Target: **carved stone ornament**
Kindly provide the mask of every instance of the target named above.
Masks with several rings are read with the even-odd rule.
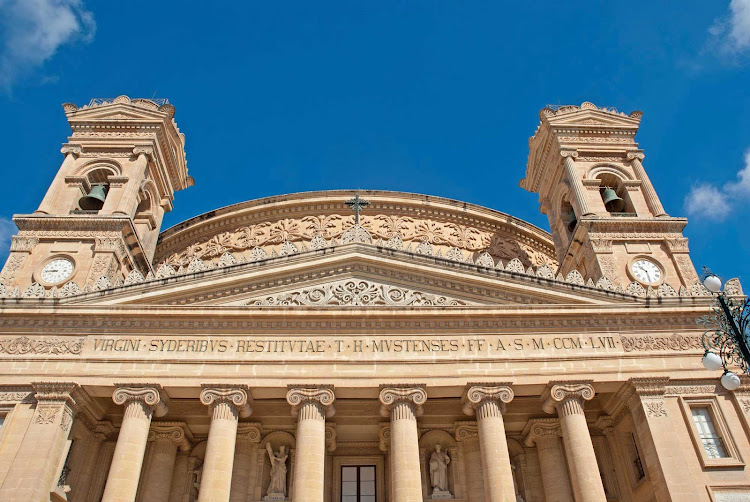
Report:
[[[497,401],[503,413],[505,404],[511,402],[514,396],[510,383],[499,383],[497,384],[468,384],[463,400],[463,412],[469,416],[473,416],[480,405],[483,401],[490,400]]]
[[[534,419],[530,420],[524,430],[525,434],[524,440],[524,444],[529,447],[538,446],[538,442],[550,438],[555,438],[562,437],[562,432],[559,421],[558,419],[548,418],[550,419]]]
[[[152,384],[148,384],[145,386],[139,386],[128,384],[116,384],[117,388],[113,394],[113,401],[118,405],[124,405],[129,402],[138,401],[147,407],[153,410],[155,416],[160,417],[166,415],[168,408],[168,401],[165,396],[160,391],[162,387]]]
[[[449,297],[431,294],[364,280],[346,280],[325,285],[313,286],[300,290],[262,298],[258,298],[248,301],[246,305],[261,306],[372,306],[378,305],[395,306],[453,306],[474,305],[474,303]]]
[[[191,443],[186,432],[187,424],[176,422],[152,422],[148,435],[148,441],[158,442],[162,441],[174,443],[179,447],[181,451],[189,451],[191,447]]]
[[[38,403],[49,404],[59,406],[64,405],[72,409],[75,405],[75,401],[73,397],[73,393],[78,386],[74,383],[70,382],[32,382],[32,386],[35,392],[34,397]]]
[[[464,422],[456,422],[454,425],[455,436],[456,441],[462,442],[466,442],[478,440],[478,426],[476,422],[472,421],[466,421]]]
[[[64,340],[56,337],[36,339],[33,340],[26,337],[19,337],[17,338],[0,340],[0,353],[5,353],[13,355],[36,354],[67,354],[80,355],[82,350],[85,338],[81,338],[69,340]]]
[[[21,387],[0,387],[0,403],[14,403],[25,402],[29,403],[32,402],[33,392],[31,388]]]
[[[653,401],[645,401],[644,405],[646,412],[649,417],[666,417],[668,412],[664,408],[664,401],[651,400]]]
[[[624,352],[641,351],[680,351],[693,350],[700,351],[704,350],[702,344],[700,335],[693,336],[689,335],[672,334],[668,336],[638,335],[630,336],[621,335],[621,341]]]
[[[378,446],[380,450],[384,452],[388,452],[390,448],[391,432],[391,428],[390,423],[379,423],[379,441]]]
[[[588,401],[592,400],[595,394],[591,381],[577,381],[571,382],[562,381],[558,382],[551,382],[542,395],[541,398],[543,402],[543,408],[546,413],[553,414],[557,406],[568,399],[575,399],[583,401]]]
[[[402,402],[407,402],[412,406],[415,412],[415,416],[421,416],[423,411],[422,406],[427,401],[427,395],[423,385],[419,385],[405,384],[406,385],[385,386],[381,386],[379,397],[381,403],[380,414],[384,417],[389,417],[391,408],[396,404]]]
[[[327,451],[332,452],[336,450],[337,446],[337,433],[335,423],[326,425],[325,430],[325,443]]]
[[[292,416],[297,416],[301,406],[307,403],[314,403],[322,408],[326,417],[329,418],[333,417],[335,413],[335,409],[333,405],[335,396],[331,386],[298,386],[290,385],[286,397],[287,401],[292,407],[291,412]]]
[[[200,399],[203,404],[209,407],[210,414],[215,406],[222,403],[226,403],[236,408],[240,417],[245,418],[250,416],[252,412],[250,405],[252,401],[246,389],[237,386],[225,385],[202,385],[202,390],[200,394]]]

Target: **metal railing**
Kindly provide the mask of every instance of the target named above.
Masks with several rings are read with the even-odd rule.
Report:
[[[92,98],[88,106],[97,106],[114,102],[115,98]],[[169,103],[168,98],[136,98],[132,100],[139,99],[143,99],[151,101],[155,103],[156,105],[161,106]]]

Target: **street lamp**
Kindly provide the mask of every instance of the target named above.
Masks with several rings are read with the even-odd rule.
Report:
[[[740,301],[727,295],[723,289],[721,279],[704,268],[705,274],[703,283],[707,290],[715,296],[716,301],[711,309],[711,313],[700,318],[697,322],[706,328],[702,340],[705,351],[702,362],[706,369],[714,371],[724,368],[724,373],[721,378],[722,385],[729,390],[736,390],[740,384],[740,378],[735,372],[731,371],[729,367],[739,368],[742,373],[750,374],[750,298]]]

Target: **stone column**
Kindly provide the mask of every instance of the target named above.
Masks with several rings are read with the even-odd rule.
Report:
[[[641,186],[643,194],[649,209],[655,217],[666,216],[667,215],[645,170],[641,162],[644,157],[644,154],[639,152],[629,152],[627,157],[631,162],[635,175],[641,182]]]
[[[244,387],[225,385],[204,385],[200,397],[202,403],[208,406],[211,416],[211,420],[198,501],[203,502],[229,502],[238,423],[239,417],[249,417],[252,411],[248,403],[251,399]]]
[[[324,474],[326,433],[325,428],[325,417],[332,417],[335,412],[333,405],[335,398],[332,387],[324,386],[290,386],[287,395],[287,401],[292,407],[292,415],[298,417],[296,441],[296,453],[293,490],[295,499],[307,502],[324,502]]]
[[[75,161],[82,152],[82,147],[79,145],[73,145],[67,144],[61,149],[61,153],[65,154],[65,158],[54,179],[47,191],[35,214],[47,214],[58,213],[63,209],[59,207],[58,200],[61,198],[59,194],[64,191],[66,186],[65,179],[70,173],[68,172]]]
[[[153,149],[149,146],[136,146],[133,151],[137,158],[129,173],[129,179],[125,187],[116,210],[115,209],[114,214],[122,214],[130,217],[134,216],[137,205],[137,198],[142,183],[146,177],[147,169],[149,158],[153,156]]]
[[[503,415],[505,405],[513,399],[514,395],[509,384],[468,384],[463,401],[463,411],[468,415],[476,414],[477,420],[484,482],[485,498],[487,502],[515,502],[516,498],[514,487],[513,472],[511,466],[504,426]]]
[[[164,423],[153,423],[148,435],[148,441],[152,442],[152,450],[151,459],[145,479],[143,489],[143,499],[152,502],[168,502],[170,494],[178,446],[183,451],[188,451],[191,445],[185,434],[186,425],[178,422],[166,422]]]
[[[171,482],[171,490],[169,502],[184,502],[184,497],[188,487],[188,469],[189,453],[185,452],[178,452],[176,458],[173,470],[173,476]]]
[[[139,386],[119,385],[113,395],[113,400],[116,404],[126,406],[105,488],[102,498],[102,502],[131,502],[135,500],[148,437],[152,416],[164,416],[167,412],[168,403],[164,394],[160,393],[161,387],[151,384],[147,386]]]
[[[593,399],[595,393],[590,381],[575,381],[567,382],[550,382],[542,397],[544,411],[553,415],[556,409],[559,417],[571,479],[574,495],[577,502],[602,502],[606,501],[605,493],[587,423],[583,408],[584,402]]]
[[[587,191],[583,185],[582,178],[575,166],[574,158],[578,158],[578,152],[574,150],[561,150],[560,155],[564,158],[565,176],[574,195],[575,202],[577,203],[580,214],[577,214],[578,218],[585,216],[594,214],[590,207]]]
[[[257,423],[247,424],[244,423],[239,425],[237,435],[237,442],[235,450],[230,496],[230,502],[246,502],[248,498],[251,484],[250,481],[254,478],[256,461],[255,454],[261,438],[261,424]]]
[[[74,440],[68,460],[71,470],[67,479],[71,489],[67,497],[71,500],[86,500],[92,482],[96,476],[98,458],[102,443],[114,432],[114,426],[108,421],[97,422],[87,417],[91,423],[90,430],[77,419],[72,433],[76,433],[76,423],[79,424],[78,436]],[[86,416],[85,412],[76,416],[78,417]]]
[[[485,493],[483,476],[482,471],[482,461],[480,449],[478,427],[476,422],[457,422],[455,425],[455,439],[462,446],[466,484],[466,488],[467,498],[469,502],[485,502]]]
[[[101,502],[103,493],[116,444],[114,440],[105,440],[102,444],[96,457],[96,466],[94,474],[91,481],[87,496],[84,500],[87,502]]]
[[[25,432],[20,447],[0,488],[0,501],[38,501],[50,499],[50,493],[56,488],[70,444],[68,438],[75,411],[76,403],[72,395],[78,385],[68,382],[32,382],[35,392],[36,406],[32,420]]]
[[[417,419],[422,414],[422,405],[426,402],[427,396],[423,385],[395,385],[381,387],[379,398],[381,405],[381,416],[390,417],[391,430],[390,445],[391,471],[393,502],[423,502],[420,468]]]
[[[537,450],[546,502],[573,502],[574,500],[565,461],[561,439],[562,433],[558,419],[536,419],[530,421],[526,428],[525,445],[529,447],[535,446]]]

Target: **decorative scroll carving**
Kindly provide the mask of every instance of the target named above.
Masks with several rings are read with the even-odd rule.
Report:
[[[590,381],[583,381],[571,382],[561,381],[559,382],[551,382],[542,395],[543,407],[545,412],[552,414],[558,405],[571,398],[583,401],[589,401],[594,398],[595,392]]]
[[[391,427],[389,423],[381,423],[379,430],[379,449],[384,452],[388,452],[390,448],[391,432]]]
[[[653,417],[667,417],[667,411],[663,408],[664,404],[663,401],[657,401],[645,401],[644,404],[648,416]]]
[[[17,388],[9,388],[0,388],[0,403],[7,403],[30,402],[32,395],[33,395],[31,389]]]
[[[186,432],[187,426],[183,423],[168,422],[162,423],[156,422],[152,422],[148,435],[148,441],[165,441],[175,443],[177,444],[181,451],[189,451],[191,447],[191,443]]]
[[[688,335],[673,334],[669,336],[638,335],[630,336],[621,335],[621,341],[624,352],[639,351],[662,350],[680,351],[689,350],[703,350],[701,338],[698,334],[694,336]]]
[[[336,450],[337,446],[337,433],[336,429],[335,424],[330,424],[325,426],[325,442],[327,451],[332,452]]]
[[[467,421],[465,422],[456,422],[454,425],[455,434],[454,435],[455,439],[460,442],[478,440],[478,426],[476,422],[471,422]]]
[[[388,417],[391,409],[394,405],[400,402],[408,402],[414,407],[416,416],[422,415],[422,405],[427,401],[427,394],[422,385],[404,384],[406,385],[388,386],[382,386],[379,396],[381,404],[380,412],[383,417]]]
[[[136,401],[142,402],[146,406],[153,409],[155,416],[160,417],[165,415],[168,410],[168,401],[164,395],[160,392],[161,387],[157,385],[151,384],[141,387],[131,386],[127,384],[116,384],[117,388],[113,394],[113,401],[118,405],[124,405],[129,402]]]
[[[524,444],[529,447],[535,446],[538,441],[553,437],[555,438],[562,437],[562,432],[559,421],[558,419],[548,418],[550,419],[534,419],[530,420],[524,430],[525,435],[524,440]]]
[[[325,411],[325,416],[329,418],[335,415],[335,409],[333,405],[335,398],[332,388],[328,386],[307,386],[301,387],[290,385],[286,397],[287,401],[292,407],[291,412],[293,416],[297,416],[300,406],[306,402],[314,402],[321,406]]]
[[[479,383],[477,384],[469,384],[463,399],[463,412],[470,416],[474,415],[477,409],[483,401],[490,400],[497,401],[502,410],[506,404],[512,401],[514,394],[512,389],[509,383],[487,384]]]
[[[37,412],[35,418],[35,424],[46,425],[54,423],[57,417],[57,413],[60,411],[60,407],[42,406],[37,406]]]
[[[200,399],[203,404],[209,406],[209,412],[210,414],[215,406],[222,403],[227,403],[236,408],[240,416],[245,418],[251,415],[252,411],[249,403],[253,402],[245,389],[236,386],[224,385],[203,385],[200,395]]]
[[[443,254],[451,247],[479,254],[487,252],[494,260],[519,258],[525,266],[540,266],[547,263],[556,268],[557,263],[551,256],[513,237],[450,222],[396,215],[360,215],[360,226],[354,226],[354,216],[331,215],[307,216],[295,219],[283,219],[273,222],[265,222],[239,228],[232,232],[224,232],[204,241],[191,244],[184,251],[170,255],[165,261],[174,267],[187,266],[194,257],[204,260],[217,258],[227,252],[241,252],[261,247],[268,256],[274,251],[281,256],[280,246],[286,242],[302,242],[310,249],[318,249],[329,239],[338,239],[343,244],[354,242],[372,243],[375,238],[394,244],[399,240],[402,247],[404,243],[413,244],[415,248],[421,243],[443,247]],[[386,247],[396,248],[392,244]]]
[[[67,354],[80,355],[82,350],[85,338],[81,338],[70,340],[65,340],[54,337],[48,339],[44,338],[32,340],[26,337],[21,337],[17,338],[0,340],[0,353],[5,353],[13,355],[34,354]]]
[[[347,280],[330,284],[310,287],[299,291],[285,293],[274,296],[252,299],[246,305],[265,306],[314,306],[337,305],[362,306],[384,305],[393,306],[459,306],[475,304],[467,301],[412,290],[363,280]]]

